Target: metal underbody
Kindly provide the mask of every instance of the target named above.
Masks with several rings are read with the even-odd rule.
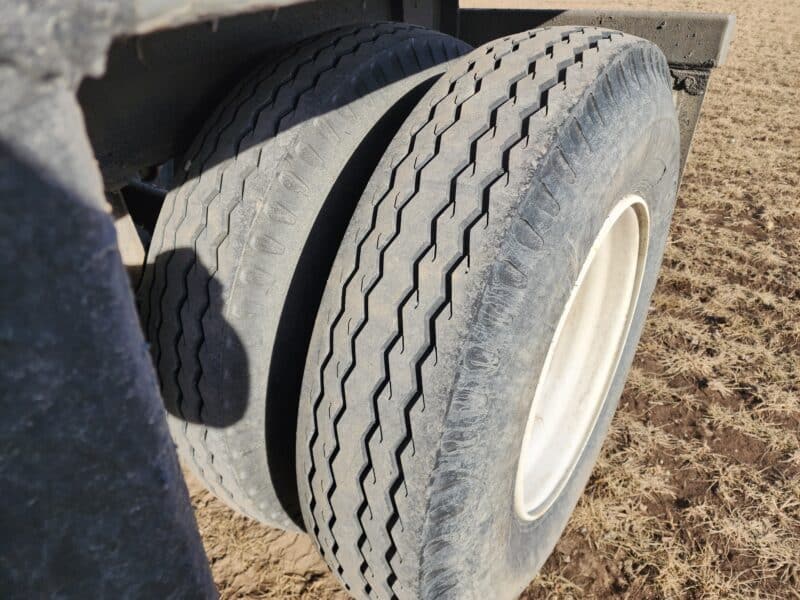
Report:
[[[234,82],[257,61],[268,60],[297,39],[348,23],[403,19],[453,34],[476,46],[511,33],[542,26],[589,25],[616,29],[650,40],[663,49],[672,70],[682,138],[682,165],[686,159],[712,68],[723,65],[733,32],[734,18],[729,15],[672,12],[509,9],[471,9],[426,11],[407,1],[405,10],[390,1],[340,0],[336,2],[301,4],[199,23],[177,29],[120,38],[110,48],[106,73],[101,79],[85,79],[77,95],[86,118],[88,132],[108,188],[118,188],[149,166],[163,163],[187,146],[206,116]]]
[[[0,486],[4,491],[0,548],[0,588],[7,596],[144,597],[213,597],[215,593],[175,454],[163,419],[156,379],[138,323],[105,192],[116,190],[141,172],[180,153],[217,101],[242,72],[305,36],[354,21],[406,20],[455,34],[476,45],[503,35],[543,25],[601,25],[650,39],[663,49],[672,67],[685,162],[711,70],[723,63],[734,25],[732,16],[628,11],[458,10],[457,0],[336,0],[302,4],[290,0],[21,0],[0,4],[0,243],[0,411]]]

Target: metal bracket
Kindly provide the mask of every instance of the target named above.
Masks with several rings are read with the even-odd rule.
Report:
[[[451,35],[456,35],[458,7],[458,0],[395,0],[400,9],[399,19],[404,22],[423,26],[431,29],[435,29]]]
[[[682,176],[689,153],[695,129],[698,122],[710,75],[710,70],[696,69],[688,69],[670,66],[670,70],[673,78],[673,95],[678,117],[680,132],[680,147],[681,155],[680,176]]]
[[[570,25],[599,26],[622,31],[651,41],[663,51],[669,64],[673,78],[673,92],[681,130],[681,176],[686,162],[712,68],[724,65],[735,28],[734,15],[679,12],[650,11],[502,9],[471,8],[458,11],[458,36],[474,46],[517,32],[539,27]]]

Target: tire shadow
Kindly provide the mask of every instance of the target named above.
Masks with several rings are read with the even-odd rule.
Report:
[[[148,259],[147,272],[140,283],[137,300],[143,330],[150,345],[151,356],[158,375],[165,410],[174,417],[185,422],[216,428],[230,427],[240,421],[246,412],[248,394],[250,385],[246,368],[237,371],[243,375],[229,386],[220,385],[216,380],[205,376],[206,372],[222,372],[224,362],[232,362],[246,367],[249,360],[240,338],[224,316],[224,302],[222,286],[191,248],[177,248]],[[166,304],[173,304],[170,299],[152,292],[154,281],[168,271],[183,271],[186,286],[178,314],[167,315],[162,312]],[[203,402],[204,397],[214,397],[214,402]],[[169,353],[161,350],[166,347],[170,348]]]

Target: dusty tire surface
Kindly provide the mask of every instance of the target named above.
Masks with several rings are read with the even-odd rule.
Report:
[[[160,378],[171,430],[181,456],[211,491],[237,510],[260,521],[288,529],[301,527],[294,472],[294,423],[306,349],[318,302],[332,258],[354,205],[383,150],[416,101],[443,70],[442,64],[468,51],[466,44],[437,32],[403,24],[383,23],[341,28],[297,45],[281,60],[263,66],[244,79],[220,105],[179,165],[179,183],[168,195],[157,224],[139,291],[140,311]]]
[[[613,414],[641,332],[666,241],[678,183],[679,135],[666,60],[658,49],[644,40],[597,28],[554,28],[532,31],[493,42],[456,61],[416,107],[385,154],[356,209],[332,268],[309,348],[298,421],[298,480],[305,521],[331,568],[357,598],[511,598],[523,590],[551,552],[587,480]],[[515,473],[530,402],[528,391],[537,380],[557,322],[593,240],[615,203],[632,192],[644,198],[650,213],[649,248],[637,305],[616,373],[590,440],[557,501],[538,520],[522,521],[513,510]]]

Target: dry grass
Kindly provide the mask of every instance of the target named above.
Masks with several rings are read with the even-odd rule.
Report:
[[[794,0],[662,0],[618,2],[581,2],[580,5],[734,12],[740,21],[728,66],[714,74],[682,187],[671,238],[653,307],[613,429],[585,494],[543,572],[524,594],[525,598],[800,598],[800,249],[800,37],[800,4]],[[342,593],[304,537],[281,535],[236,516],[199,489],[193,489],[197,513],[217,581],[224,597],[285,597],[330,598]],[[578,3],[544,1],[537,5],[565,6]]]

